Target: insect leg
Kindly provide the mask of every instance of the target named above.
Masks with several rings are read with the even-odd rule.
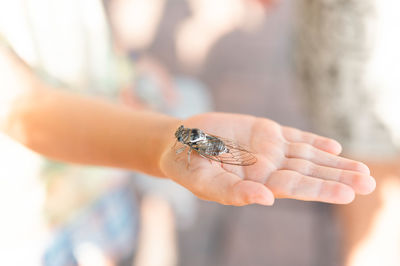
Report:
[[[192,149],[193,148],[189,147],[188,154],[188,160],[187,169],[189,169],[190,163],[190,157]]]
[[[186,147],[187,146],[185,146],[184,146],[180,148],[175,151],[176,154],[178,154],[182,152],[182,150],[183,152]],[[178,156],[176,156],[175,161],[179,160],[178,159]]]
[[[187,146],[184,146],[182,147],[177,150],[176,149],[176,154],[178,154],[182,152],[186,147]]]

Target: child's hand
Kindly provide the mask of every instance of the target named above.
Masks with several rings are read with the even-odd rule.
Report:
[[[176,155],[176,149],[182,147],[180,143],[173,149],[175,141],[174,136],[161,157],[161,168],[165,175],[188,189],[200,198],[230,205],[244,205],[256,203],[266,205],[272,205],[275,198],[290,198],[302,200],[344,204],[353,201],[355,194],[370,194],[375,188],[375,181],[370,175],[368,167],[362,163],[337,156],[341,151],[341,146],[336,141],[291,128],[281,126],[271,120],[242,115],[218,113],[209,113],[192,117],[183,122],[184,127],[201,129],[208,133],[231,139],[247,146],[257,157],[257,162],[250,166],[236,166],[212,162],[199,156],[196,152],[192,152],[190,166],[187,168],[187,151]]]

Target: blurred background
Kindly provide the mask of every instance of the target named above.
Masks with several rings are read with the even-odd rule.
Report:
[[[103,1],[87,0],[84,5],[72,0],[74,7],[64,3],[59,12],[87,9],[92,16],[86,18],[82,24],[96,33],[92,37],[101,43],[96,34],[101,34],[96,23],[109,22],[111,44],[117,55],[127,55],[122,72],[127,74],[130,85],[124,87],[116,97],[134,108],[149,108],[182,117],[205,111],[235,112],[269,118],[285,125],[329,135],[343,141],[348,154],[362,154],[365,150],[357,148],[378,138],[383,144],[378,143],[368,151],[374,154],[387,152],[389,157],[397,152],[393,135],[398,136],[384,124],[399,124],[395,107],[379,124],[378,131],[365,136],[366,123],[354,130],[347,130],[358,117],[345,119],[346,113],[366,110],[360,102],[369,103],[369,99],[346,93],[353,86],[364,84],[364,66],[368,65],[365,56],[374,51],[376,35],[368,33],[364,26],[380,18],[379,11],[384,10],[373,1],[350,1],[342,6],[340,1],[317,1],[261,0],[110,0]],[[244,207],[231,207],[198,200],[189,193],[166,181],[159,181],[134,173],[124,173],[109,187],[113,188],[100,203],[92,200],[99,194],[104,195],[105,189],[71,203],[70,197],[75,197],[77,193],[62,189],[72,185],[62,182],[50,181],[61,167],[51,164],[45,176],[46,184],[54,189],[31,192],[34,186],[2,180],[2,215],[10,215],[16,207],[27,209],[26,198],[14,199],[15,204],[3,202],[22,185],[38,209],[46,200],[44,195],[63,194],[48,209],[56,209],[64,205],[81,210],[80,204],[97,203],[94,216],[70,215],[65,220],[61,211],[52,215],[52,232],[39,237],[28,230],[21,237],[26,244],[22,250],[39,253],[42,247],[29,251],[29,246],[42,237],[44,243],[50,243],[51,235],[63,232],[60,228],[67,227],[65,241],[57,247],[72,246],[70,256],[75,259],[66,264],[57,264],[53,253],[46,252],[44,265],[159,265],[222,266],[295,265],[299,266],[374,265],[378,264],[347,264],[343,250],[343,220],[332,205],[290,200],[277,200],[273,207],[250,206]],[[29,45],[13,33],[21,29],[16,19],[6,17],[7,9],[14,10],[37,5],[52,6],[46,1],[19,1],[13,5],[4,0],[1,4],[0,31],[29,63],[34,61],[22,44]],[[18,252],[12,253],[6,242],[20,243],[8,230],[11,225],[24,227],[24,223],[17,224],[10,218],[0,222],[3,241],[0,247],[0,259],[8,263],[3,265],[27,265],[15,263]],[[107,236],[88,237],[94,242],[86,241],[83,224],[116,237],[115,246],[107,247]],[[355,103],[342,107],[339,102],[327,103],[342,93],[344,98]],[[3,154],[4,167],[22,158]],[[372,219],[365,211],[369,208],[362,204],[357,209],[364,212],[359,218]],[[396,226],[398,216],[393,216],[384,234]],[[26,171],[37,171],[29,156]],[[6,178],[18,178],[10,165]],[[393,80],[397,80],[396,64],[391,64]],[[397,260],[388,257],[386,265],[399,265]],[[19,219],[28,219],[41,212],[31,212]],[[331,29],[334,34],[325,40],[322,35]],[[96,180],[97,171],[83,174]],[[70,225],[70,217],[78,217],[79,223]],[[357,58],[346,62],[332,60],[341,58]],[[389,248],[397,254],[398,242]],[[377,78],[367,85],[383,79],[378,70]],[[332,92],[329,85],[345,89]],[[397,99],[399,89],[393,94],[388,99]],[[331,118],[342,123],[323,123]],[[355,145],[351,144],[360,136],[364,139]],[[392,243],[382,239],[383,248]],[[327,93],[318,95],[319,86]],[[391,195],[398,201],[396,189]],[[7,145],[6,140],[0,139],[2,146]],[[350,79],[345,76],[360,72]],[[378,60],[377,66],[388,64]],[[368,231],[368,227],[363,227],[362,235]],[[95,14],[104,14],[104,21]],[[398,189],[397,181],[391,188]],[[394,204],[388,213],[398,206]],[[335,108],[344,110],[344,115]],[[355,24],[359,27],[346,27]]]
[[[309,122],[302,104],[301,93],[296,83],[294,66],[295,54],[294,46],[296,13],[296,3],[292,1],[278,1],[264,8],[253,1],[191,1],[169,0],[165,4],[153,42],[149,43],[145,50],[160,60],[175,74],[184,73],[195,77],[205,83],[212,96],[215,111],[242,113],[270,118],[282,124],[310,130]],[[195,222],[187,229],[178,231],[179,265],[222,265],[226,266],[241,265],[316,265],[341,265],[337,229],[331,206],[325,204],[283,200],[277,200],[273,208],[265,208],[260,206],[230,207],[202,201],[198,201],[198,209]],[[220,29],[217,24],[223,24]]]
[[[294,27],[296,8],[294,1],[280,1],[265,9],[250,1],[192,1],[170,0],[165,2],[163,11],[160,15],[160,21],[153,40],[143,49],[161,61],[175,75],[185,74],[195,77],[206,85],[212,96],[215,111],[242,113],[271,118],[279,123],[310,130],[294,75]],[[264,208],[260,206],[230,207],[203,201],[198,201],[198,209],[194,223],[190,227],[178,231],[179,265],[201,266],[206,265],[236,266],[247,265],[316,265],[340,265],[338,245],[337,227],[329,205],[288,200],[277,200],[273,208]],[[217,24],[223,24],[220,29]]]

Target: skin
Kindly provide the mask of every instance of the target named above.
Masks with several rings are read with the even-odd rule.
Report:
[[[187,188],[200,198],[226,204],[240,206],[250,204],[272,205],[275,198],[287,198],[345,204],[353,201],[355,194],[368,194],[374,190],[375,182],[365,164],[338,156],[342,148],[336,141],[292,128],[284,127],[268,119],[236,114],[216,113],[201,114],[182,121],[178,119],[153,112],[139,111],[97,98],[84,96],[52,88],[37,79],[26,65],[10,52],[0,47],[0,80],[5,90],[20,90],[18,94],[10,100],[8,111],[0,115],[0,129],[12,138],[30,149],[50,158],[66,162],[93,165],[110,166],[134,170],[161,177],[169,178]],[[189,168],[186,153],[176,154],[174,132],[181,124],[187,127],[197,127],[209,133],[232,139],[249,147],[256,155],[258,160],[255,165],[243,167],[211,163],[193,152]]]
[[[275,198],[290,198],[302,200],[347,204],[354,199],[355,193],[362,194],[367,194],[373,191],[375,187],[375,182],[365,164],[338,156],[342,148],[336,141],[292,128],[284,127],[273,121],[263,118],[243,115],[223,113],[209,113],[196,116],[182,122],[187,127],[195,127],[203,129],[209,133],[231,139],[248,147],[257,157],[257,162],[250,166],[235,166],[209,161],[192,152],[190,166],[187,168],[187,152],[176,154],[176,149],[167,149],[161,157],[161,170],[171,179],[187,188],[200,198],[218,202],[224,204],[240,206],[255,203],[266,205],[271,205]],[[175,140],[171,137],[169,147]]]

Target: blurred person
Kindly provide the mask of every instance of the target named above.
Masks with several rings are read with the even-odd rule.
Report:
[[[0,32],[8,39],[0,41],[0,78],[2,86],[0,129],[11,138],[2,135],[2,157],[8,176],[18,173],[14,178],[2,179],[2,202],[6,211],[6,225],[0,229],[9,238],[1,238],[2,260],[7,263],[61,265],[112,265],[128,258],[135,245],[135,229],[136,213],[132,194],[126,186],[128,182],[124,172],[46,162],[28,149],[52,159],[72,163],[123,168],[161,177],[166,177],[187,188],[200,198],[230,205],[245,205],[255,203],[271,206],[275,197],[342,203],[352,202],[355,193],[368,194],[374,189],[374,181],[364,164],[337,156],[342,148],[337,142],[313,134],[282,126],[268,119],[232,114],[206,113],[183,120],[151,111],[130,109],[115,102],[121,89],[131,82],[131,68],[125,59],[117,56],[112,46],[102,5],[97,1],[61,1],[55,6],[46,1],[16,1],[3,3]],[[257,154],[258,163],[245,168],[211,163],[194,155],[188,168],[186,154],[178,156],[171,147],[175,144],[174,131],[181,125],[203,128],[209,132],[233,139],[247,145]],[[37,177],[40,173],[47,186],[43,186]],[[115,99],[108,102],[93,95]],[[46,217],[44,221],[40,216],[44,207]],[[16,158],[19,164],[13,164],[9,157]]]
[[[350,266],[387,265],[400,265],[400,251],[398,243],[400,239],[400,218],[398,211],[400,200],[400,108],[398,103],[400,76],[398,72],[400,61],[400,39],[397,28],[400,21],[397,11],[400,4],[395,1],[359,0],[345,1],[301,1],[299,5],[298,49],[297,50],[299,79],[308,99],[307,104],[316,131],[339,140],[344,146],[344,153],[349,156],[367,161],[377,180],[377,191],[371,197],[360,197],[348,206],[337,208],[337,212],[342,229],[344,265]]]
[[[176,33],[176,43],[175,43],[178,59],[188,68],[195,68],[202,64],[206,58],[209,52],[219,39],[231,32],[237,29],[242,29],[248,31],[252,31],[264,21],[266,8],[273,4],[274,0],[222,0],[218,1],[206,0],[187,0],[189,6],[191,10],[191,15],[180,23]]]
[[[1,141],[2,145],[2,176],[8,176],[8,180],[2,180],[1,202],[7,214],[1,223],[1,262],[8,265],[42,264],[47,265],[113,265],[119,262],[129,261],[137,244],[138,208],[130,177],[127,172],[118,170],[65,164],[45,159],[13,143],[2,135]],[[3,117],[7,111],[10,99],[29,90],[34,91],[35,79],[43,81],[51,86],[68,90],[85,95],[98,95],[116,102],[121,87],[128,86],[131,79],[132,67],[126,59],[114,54],[105,14],[100,1],[0,1],[0,34],[7,38],[10,47],[5,49],[6,41],[2,40],[2,56],[0,101]],[[12,71],[15,81],[19,80],[17,85],[4,76]],[[42,119],[51,114],[52,110],[43,110]],[[70,119],[75,119],[67,108],[64,113]],[[12,55],[12,48],[24,62]],[[81,130],[78,125],[71,130]],[[9,60],[14,57],[14,64]]]

